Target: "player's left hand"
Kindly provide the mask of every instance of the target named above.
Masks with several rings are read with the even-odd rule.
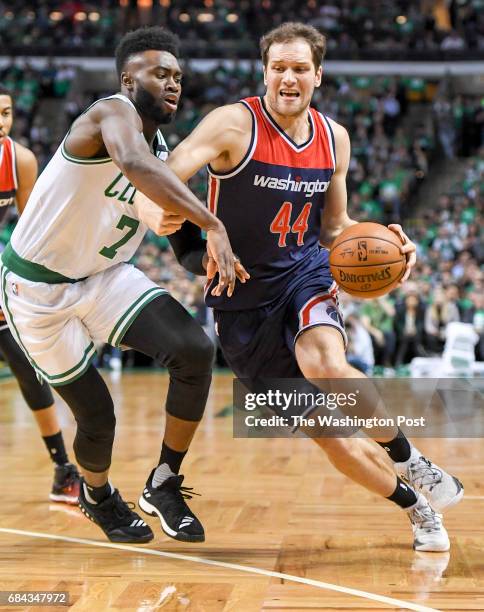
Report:
[[[401,285],[408,279],[411,272],[411,269],[415,266],[417,257],[416,256],[416,245],[409,238],[404,232],[400,224],[389,224],[388,228],[399,236],[403,243],[400,247],[400,251],[405,255],[407,260],[406,269],[405,273],[400,282],[399,285]]]

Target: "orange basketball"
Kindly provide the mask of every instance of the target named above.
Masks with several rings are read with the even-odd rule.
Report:
[[[351,295],[361,298],[374,298],[385,294],[394,289],[404,274],[406,266],[406,256],[400,252],[401,240],[397,234],[380,224],[369,222],[363,222],[349,227],[336,238],[331,248],[329,260],[331,272],[335,280],[342,289]]]

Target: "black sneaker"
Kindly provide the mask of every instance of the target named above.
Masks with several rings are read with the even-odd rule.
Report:
[[[149,515],[159,517],[163,531],[169,536],[177,540],[188,542],[203,542],[205,538],[204,529],[197,517],[193,514],[184,499],[191,499],[193,495],[199,495],[193,492],[192,488],[182,487],[184,476],[180,475],[172,476],[167,479],[158,487],[152,487],[152,478],[155,470],[153,470],[148,479],[143,493],[138,502],[141,509]]]
[[[89,503],[85,497],[81,478],[81,485],[79,495],[79,506],[82,512],[92,521],[100,526],[110,541],[124,543],[145,543],[151,541],[154,535],[150,527],[142,520],[138,514],[132,511],[134,504],[126,503],[121,497],[116,488],[113,494],[98,504]]]
[[[56,502],[60,502],[77,505],[80,485],[80,477],[76,466],[72,463],[68,463],[63,465],[57,465],[55,468],[54,479],[51,491],[49,495],[50,500]]]

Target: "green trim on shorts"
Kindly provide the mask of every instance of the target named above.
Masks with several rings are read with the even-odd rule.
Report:
[[[48,383],[54,387],[66,385],[80,378],[87,370],[96,354],[96,350],[92,341],[85,350],[83,356],[79,362],[69,370],[61,374],[50,376],[41,370]],[[57,380],[72,373],[72,375],[65,380],[61,381]]]
[[[9,320],[14,331],[18,342],[35,371],[47,382],[54,387],[64,385],[74,381],[80,377],[86,371],[97,352],[92,341],[85,350],[82,358],[77,364],[65,372],[55,375],[50,375],[41,368],[38,365],[31,356],[22,341],[11,312],[8,305],[8,298],[6,290],[6,276],[9,271],[4,265],[2,272],[2,291],[4,298],[5,308],[8,314]],[[70,377],[66,380],[58,380],[67,376]]]
[[[86,277],[79,279],[73,279],[51,270],[44,266],[25,259],[19,256],[14,250],[9,241],[2,254],[2,261],[6,268],[25,279],[34,282],[42,282],[48,284],[75,283],[85,279]]]
[[[109,344],[118,348],[125,334],[133,321],[144,307],[154,299],[160,295],[168,293],[167,290],[157,287],[153,287],[142,294],[125,312],[119,319],[113,328],[108,338],[108,344]]]

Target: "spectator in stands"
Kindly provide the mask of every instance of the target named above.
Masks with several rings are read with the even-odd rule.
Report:
[[[395,361],[395,366],[398,367],[405,363],[409,363],[413,357],[425,356],[426,352],[424,348],[424,332],[425,306],[419,297],[417,286],[409,283],[403,301],[396,305],[395,329],[397,338],[397,349]]]
[[[438,230],[438,235],[432,243],[432,249],[438,253],[441,260],[446,261],[451,261],[455,259],[456,255],[463,247],[462,241],[460,239],[456,234],[452,234],[447,226],[443,226]]]
[[[425,313],[425,323],[426,345],[429,351],[437,355],[441,353],[444,347],[446,334],[446,327],[448,323],[460,320],[459,311],[457,305],[456,294],[457,287],[453,285],[446,291],[440,286],[434,290],[432,303],[428,307]]]
[[[373,300],[363,302],[359,311],[362,324],[369,333],[371,337],[373,348],[375,364],[387,368],[392,367],[396,344],[396,337],[393,328],[393,323],[395,315],[395,308],[393,302],[389,296],[382,296]]]

